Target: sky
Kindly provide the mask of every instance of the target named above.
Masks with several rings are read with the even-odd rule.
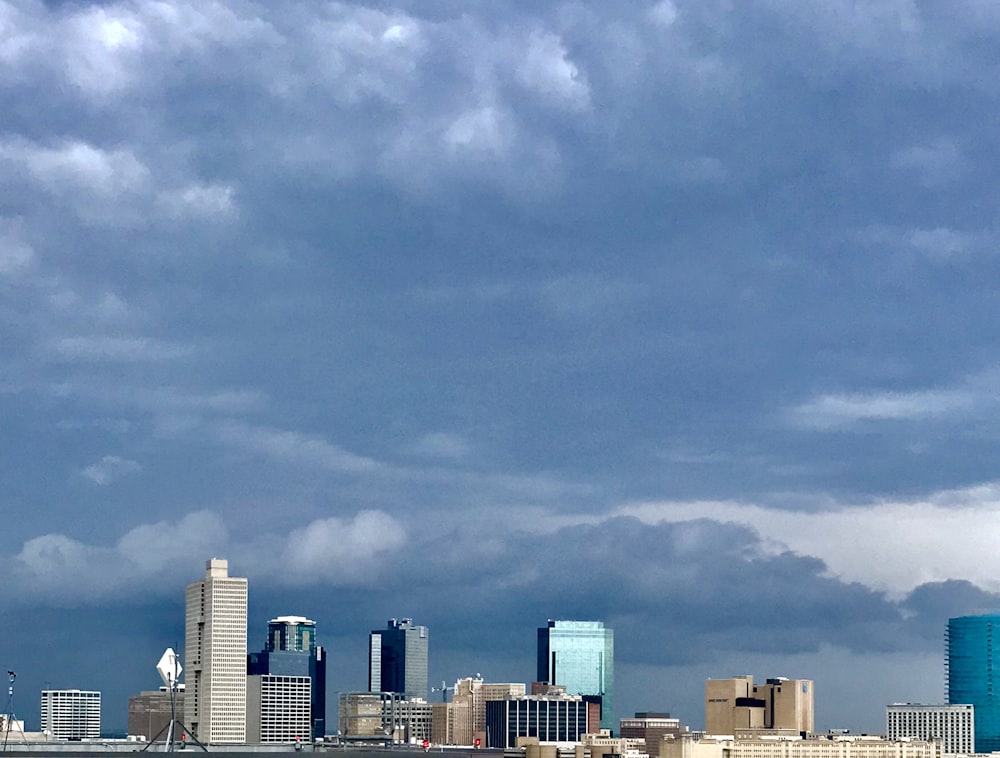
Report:
[[[944,700],[943,633],[948,617],[1000,609],[1000,354],[997,166],[1000,160],[1000,6],[991,0],[759,0],[313,2],[309,0],[0,0],[0,666],[19,672],[12,710],[35,729],[42,687],[101,689],[106,730],[125,728],[127,696],[160,684],[154,668],[164,648],[183,646],[183,592],[214,555],[250,581],[250,650],[263,647],[267,618],[292,614],[314,618],[329,655],[332,721],[336,692],[365,688],[367,633],[398,616],[429,626],[432,682],[480,673],[488,681],[532,681],[536,628],[552,618],[599,619],[615,630],[616,715],[666,710],[696,728],[704,724],[704,679],[742,674],[814,679],[817,729],[883,730],[887,702]]]

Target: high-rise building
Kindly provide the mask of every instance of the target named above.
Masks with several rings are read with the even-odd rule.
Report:
[[[171,717],[170,693],[166,686],[161,686],[159,690],[145,691],[128,699],[128,736],[143,737],[149,742],[158,737],[165,737]],[[185,684],[179,684],[174,706],[178,721],[183,717],[185,688]]]
[[[206,574],[204,579],[188,585],[186,591],[185,657],[184,665],[186,683],[184,722],[198,740],[205,743],[244,743],[246,739],[247,633],[247,579],[228,576],[228,561],[214,558],[206,562]]]
[[[84,691],[77,689],[43,690],[41,694],[41,727],[43,732],[56,739],[70,740],[96,739],[100,737],[101,721],[101,693],[97,691]]]
[[[975,753],[986,753],[1000,751],[1000,614],[986,614],[950,618],[946,632],[946,683],[948,703],[957,705],[970,704],[974,706]]]
[[[428,627],[413,624],[412,619],[390,619],[386,629],[372,631],[369,640],[369,691],[401,694],[406,700],[419,699],[426,700],[428,692]]]
[[[286,676],[271,674],[260,674],[247,676],[247,741],[254,743],[286,743],[310,740],[312,726],[311,709],[311,678],[307,676]]]
[[[782,732],[789,734],[812,733],[814,726],[813,682],[809,680],[793,680],[782,677],[767,679],[765,684],[755,686],[752,676],[746,675],[725,679],[710,679],[706,681],[705,710],[706,734],[749,736],[759,731]]]
[[[569,694],[581,695],[601,699],[601,727],[612,731],[617,725],[614,716],[613,694],[614,690],[614,631],[598,621],[549,620],[547,626],[537,629],[537,681],[564,686]]]
[[[247,662],[247,675],[274,675],[284,677],[308,677],[310,682],[311,729],[301,736],[324,737],[326,728],[326,660],[324,648],[316,644],[316,626],[314,621],[300,616],[281,616],[269,621],[267,639],[264,651],[249,654]]]
[[[939,705],[928,705],[908,703],[888,705],[886,709],[887,739],[894,740],[913,738],[923,740],[941,740],[944,755],[968,755],[975,752],[974,706],[967,704]]]

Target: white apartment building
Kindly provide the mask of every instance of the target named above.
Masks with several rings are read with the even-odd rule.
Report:
[[[184,663],[186,684],[184,707],[184,721],[199,741],[206,743],[245,743],[247,720],[246,704],[247,688],[247,579],[228,576],[228,561],[214,558],[206,562],[206,574],[203,580],[189,584],[186,589],[185,657]]]
[[[937,739],[943,742],[943,753],[949,755],[972,755],[975,751],[974,705],[968,704],[927,705],[908,703],[898,703],[887,706],[886,711],[887,735],[888,739],[915,738],[924,740]]]
[[[705,737],[700,739],[692,737],[664,737],[659,750],[660,758],[942,758],[941,742],[935,740],[925,741],[912,739],[892,740],[864,735],[838,735],[831,737],[820,736],[807,738],[778,736],[747,739],[736,739],[725,737]]]
[[[96,739],[100,738],[101,720],[101,693],[97,691],[84,691],[77,689],[43,690],[41,694],[41,725],[43,733],[60,740],[75,740]]]
[[[311,742],[312,728],[311,697],[311,677],[265,674],[247,676],[247,741],[251,743],[287,743],[299,741]]]

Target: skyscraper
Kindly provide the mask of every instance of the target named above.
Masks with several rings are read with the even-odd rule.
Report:
[[[314,738],[324,737],[326,728],[326,660],[324,648],[316,644],[316,626],[314,621],[300,616],[280,616],[269,621],[267,638],[264,651],[249,654],[247,662],[247,673],[251,676],[269,675],[283,677],[283,681],[289,682],[296,677],[308,677],[310,681],[310,695],[311,725],[307,733]]]
[[[411,619],[390,619],[385,630],[371,631],[369,643],[369,692],[388,692],[401,694],[407,699],[419,698],[426,699],[428,691],[428,627],[414,625]]]
[[[184,663],[186,683],[184,710],[185,723],[199,741],[210,743],[242,743],[246,741],[247,633],[247,579],[228,576],[228,561],[214,558],[206,562],[206,574],[204,579],[188,585],[186,589],[185,657]]]
[[[567,693],[600,698],[601,706],[601,727],[612,731],[616,725],[613,706],[614,654],[614,639],[613,630],[604,626],[603,622],[595,621],[549,620],[547,626],[537,629],[537,679],[552,684],[565,686]]]
[[[946,634],[946,685],[949,704],[970,704],[974,706],[975,753],[988,753],[1000,750],[1000,613],[949,618]],[[997,638],[994,645],[994,634]]]

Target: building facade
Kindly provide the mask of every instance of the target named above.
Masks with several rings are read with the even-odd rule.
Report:
[[[301,741],[309,741],[312,733],[312,716],[311,703],[312,679],[307,676],[286,676],[269,674],[247,676],[247,741],[251,743],[289,743]]]
[[[558,696],[538,695],[486,702],[486,747],[507,749],[517,747],[519,738],[533,738],[543,743],[577,743],[587,732],[587,703],[580,695],[565,695]]]
[[[324,648],[316,644],[315,622],[301,616],[282,616],[269,621],[267,639],[264,651],[249,654],[247,661],[247,675],[274,675],[288,677],[308,677],[310,681],[311,728],[303,737],[310,735],[315,739],[325,736],[326,730],[326,658]]]
[[[248,587],[246,578],[229,577],[227,561],[213,558],[206,563],[206,574],[203,580],[189,584],[186,589],[185,656],[185,697],[184,722],[198,740],[204,743],[246,743],[247,629],[247,605]]]
[[[814,705],[813,694],[814,684],[812,680],[779,678],[767,679],[764,684],[755,685],[751,675],[722,679],[710,679],[706,681],[705,700],[705,715],[706,733],[712,735],[752,736],[755,732],[784,733],[791,736],[811,733],[814,728]]]
[[[428,661],[429,633],[427,627],[413,624],[412,619],[390,619],[385,630],[373,630],[369,639],[369,691],[398,693],[408,700],[420,699],[426,701],[428,693]]]
[[[653,758],[658,758],[660,742],[665,735],[678,736],[687,732],[687,728],[681,725],[679,719],[672,718],[669,713],[637,712],[633,718],[621,718],[619,724],[620,729],[619,733],[621,738],[628,739],[642,740],[647,754]]]
[[[351,741],[389,742],[400,743],[417,743],[433,738],[433,705],[422,699],[408,700],[393,692],[364,693],[341,693],[339,699],[339,722],[341,735]]]
[[[1000,613],[950,618],[946,632],[946,685],[949,704],[970,704],[974,706],[975,752],[984,753],[1000,751]]]
[[[549,620],[547,626],[537,629],[537,681],[563,686],[569,694],[588,696],[601,699],[601,727],[612,731],[617,725],[614,716],[614,633],[600,621]]]
[[[922,740],[941,739],[944,755],[967,755],[975,752],[974,706],[969,704],[929,705],[907,703],[889,705],[886,709],[887,738],[892,739],[914,738]]]
[[[62,690],[43,690],[41,694],[41,731],[55,739],[64,740],[77,740],[96,739],[100,738],[101,722],[101,693],[97,691],[85,691],[77,689],[66,689]]]
[[[878,737],[839,735],[835,737],[813,737],[806,739],[795,737],[763,737],[748,739],[682,737],[677,739],[665,738],[660,749],[660,758],[941,758],[941,743],[936,741],[904,740],[889,740]]]
[[[492,700],[502,700],[524,697],[526,693],[525,683],[488,683],[477,677],[466,677],[456,681],[451,702],[433,704],[433,742],[443,744],[473,746],[478,738],[480,746],[486,743],[486,702]]]
[[[144,691],[128,699],[128,736],[144,737],[148,742],[166,734],[171,717],[170,693],[165,685],[158,690]],[[175,699],[176,718],[181,721],[184,711],[185,684],[179,684]]]

